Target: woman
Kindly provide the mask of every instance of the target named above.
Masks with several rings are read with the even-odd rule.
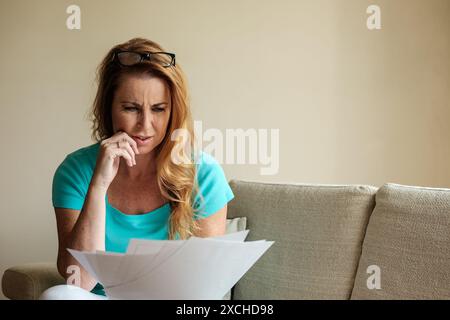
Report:
[[[99,86],[93,106],[93,138],[98,142],[69,154],[56,170],[53,181],[53,201],[57,222],[59,245],[57,265],[59,273],[66,279],[70,276],[67,272],[69,266],[80,266],[80,287],[64,285],[53,287],[44,292],[40,299],[106,299],[102,286],[93,279],[70,254],[65,248],[87,251],[104,250],[125,253],[130,238],[159,239],[186,239],[191,236],[207,237],[225,234],[227,203],[234,197],[221,167],[213,157],[200,151],[192,153],[195,144],[191,114],[185,77],[173,54],[165,52],[157,43],[141,38],[136,38],[112,48],[99,66],[98,75]],[[173,139],[175,130],[185,133],[183,141]]]

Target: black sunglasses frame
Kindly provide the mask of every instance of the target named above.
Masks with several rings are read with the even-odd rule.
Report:
[[[125,50],[120,50],[122,51],[115,51],[113,57],[113,61],[116,60],[119,64],[120,65],[125,67],[134,65],[140,63],[145,60],[148,61],[152,61],[151,59],[151,55],[154,54],[165,54],[171,57],[171,61],[169,65],[167,66],[162,66],[165,67],[171,67],[171,66],[175,67],[176,65],[176,58],[175,60],[176,55],[174,53],[164,52],[141,52]],[[137,54],[140,56],[140,60],[137,62],[129,65],[125,65],[121,63],[118,55],[121,53],[132,53]]]

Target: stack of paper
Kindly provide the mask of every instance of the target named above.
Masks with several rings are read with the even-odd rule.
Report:
[[[86,270],[92,276],[104,286],[107,296],[112,299],[187,299],[191,300],[202,299],[220,300],[254,264],[274,242],[265,240],[244,242],[249,230],[247,230],[218,237],[204,238],[192,237],[187,240],[152,240],[132,239],[129,244],[127,252],[123,254],[100,251],[94,252],[85,252],[69,249],[68,250]]]

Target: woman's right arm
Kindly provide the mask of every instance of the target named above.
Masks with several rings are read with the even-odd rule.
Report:
[[[89,291],[96,285],[97,281],[88,274],[87,272],[66,249],[67,248],[84,251],[105,250],[105,224],[106,210],[105,199],[106,191],[103,187],[90,184],[84,204],[81,211],[63,208],[55,208],[56,220],[57,220],[58,238],[59,245],[58,254],[57,265],[59,273],[66,279],[71,275],[67,271],[69,266],[74,265],[79,267],[80,273],[80,287]]]
[[[80,271],[80,287],[89,291],[96,285],[97,281],[92,277],[88,273],[67,250],[67,248],[83,251],[88,251],[105,250],[105,234],[106,210],[105,197],[109,186],[117,174],[120,163],[120,158],[124,158],[129,166],[136,164],[135,155],[139,153],[136,142],[123,132],[119,132],[110,138],[105,140],[101,143],[96,165],[81,211],[64,208],[55,208],[57,224],[59,249],[58,250],[57,267],[60,274],[66,279],[72,275],[67,272],[69,266],[78,266]]]

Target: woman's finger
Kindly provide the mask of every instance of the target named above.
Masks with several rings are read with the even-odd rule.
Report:
[[[117,157],[117,156],[122,157],[124,158],[129,166],[132,167],[133,163],[133,160],[131,156],[128,151],[118,145],[120,145],[120,142],[118,142],[117,144],[116,142],[116,147],[112,149],[113,159]]]
[[[123,140],[119,142],[120,147],[125,148],[132,158],[134,166],[136,164],[135,155],[135,154],[131,146],[127,140]]]
[[[135,140],[130,137],[127,133],[123,132],[121,132],[120,136],[119,134],[120,139],[123,139],[129,142],[129,143],[133,149],[135,154],[139,154],[139,152],[137,144]]]

